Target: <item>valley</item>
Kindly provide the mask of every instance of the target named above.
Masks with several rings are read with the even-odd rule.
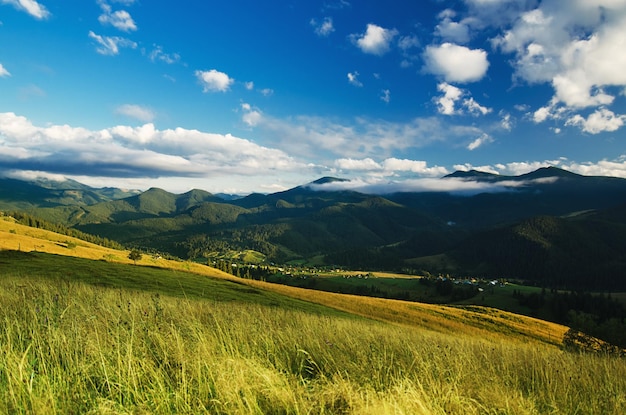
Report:
[[[83,412],[108,413],[144,412],[157,413],[382,413],[386,412],[472,414],[494,411],[510,414],[542,413],[549,411],[620,414],[625,408],[622,391],[626,390],[626,365],[618,350],[597,340],[581,342],[568,327],[487,307],[455,307],[332,293],[239,278],[201,264],[144,255],[134,266],[127,252],[106,248],[57,233],[22,225],[5,216],[0,222],[0,319],[5,323],[0,333],[0,408],[3,412],[54,413]]]

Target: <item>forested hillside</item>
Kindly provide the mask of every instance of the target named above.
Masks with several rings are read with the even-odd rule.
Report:
[[[253,194],[237,199],[226,200],[199,189],[178,195],[154,188],[126,198],[89,203],[83,198],[80,203],[58,196],[69,192],[104,195],[103,189],[93,189],[73,183],[44,187],[34,183],[4,181],[5,189],[15,189],[2,193],[1,203],[52,223],[69,227],[132,247],[187,258],[207,259],[249,251],[258,252],[252,256],[276,263],[298,262],[302,264],[333,265],[364,269],[421,272],[527,280],[546,287],[577,289],[616,290],[626,288],[626,261],[622,248],[626,235],[626,179],[582,176],[555,168],[545,168],[520,176],[500,176],[476,171],[460,172],[441,178],[442,188],[452,185],[472,191],[425,191],[408,193],[368,194],[350,190],[350,181],[327,177],[286,191],[266,195]]]

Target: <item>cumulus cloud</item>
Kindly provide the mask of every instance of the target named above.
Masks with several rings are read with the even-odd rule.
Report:
[[[459,88],[444,82],[438,84],[437,88],[439,91],[444,93],[444,95],[435,98],[439,113],[446,115],[453,115],[457,113],[455,106],[457,102],[461,99],[463,95],[463,91]]]
[[[138,120],[142,122],[152,122],[156,118],[156,114],[150,109],[139,105],[131,104],[125,104],[118,107],[115,112],[122,115]]]
[[[128,32],[137,30],[137,27],[132,17],[127,11],[123,10],[113,11],[110,5],[103,0],[99,0],[98,2],[103,12],[98,18],[99,22],[104,25],[110,25],[121,31]]]
[[[286,172],[306,169],[306,165],[297,162],[281,150],[260,146],[248,140],[229,135],[215,134],[181,128],[160,130],[150,123],[138,127],[118,126],[96,131],[67,125],[36,126],[27,118],[11,113],[0,113],[0,170],[43,171],[54,174],[103,176],[108,177],[157,177],[168,176],[191,177],[204,177],[230,175],[251,176],[265,172],[280,171]]]
[[[487,72],[489,65],[487,58],[487,53],[481,49],[470,49],[466,47],[450,43],[445,43],[441,45],[432,45],[427,47],[424,53],[424,57],[425,63],[424,70],[429,73],[443,77],[446,82],[453,82],[464,83],[475,82],[481,80]]]
[[[7,77],[11,76],[10,72],[0,63],[0,77]]]
[[[120,48],[129,48],[134,49],[138,46],[136,43],[126,38],[113,36],[115,37],[102,36],[96,34],[91,30],[88,35],[91,38],[96,41],[97,45],[96,50],[99,54],[112,56],[120,54],[119,53]]]
[[[393,39],[398,35],[398,31],[395,29],[386,29],[374,24],[368,24],[365,33],[361,34],[354,34],[350,36],[355,45],[360,48],[362,52],[375,55],[381,56],[385,54],[390,50]]]
[[[407,173],[412,173],[420,176],[437,177],[450,173],[445,167],[437,166],[429,167],[427,162],[419,160],[403,159],[394,158],[392,157],[379,162],[375,161],[371,158],[360,159],[342,158],[335,160],[334,164],[335,168],[343,174],[358,173],[367,173],[370,177],[395,176]]]
[[[438,84],[437,89],[444,94],[438,97],[435,97],[434,100],[437,105],[439,113],[446,115],[458,115],[468,113],[472,115],[485,115],[491,112],[492,110],[479,104],[471,97],[467,91],[444,82]]]
[[[314,30],[314,31],[318,36],[325,37],[329,36],[335,29],[333,25],[333,21],[331,17],[326,17],[320,21],[315,19],[311,19],[310,23]]]
[[[459,44],[465,44],[469,42],[470,38],[470,26],[465,22],[456,22],[451,19],[457,14],[450,9],[446,9],[439,15],[441,22],[435,27],[435,35],[442,39],[444,41]]]
[[[244,103],[240,106],[243,111],[242,120],[248,127],[255,127],[260,123],[262,119],[262,115],[261,111],[257,109],[252,107],[249,103]]]
[[[12,5],[17,9],[26,12],[36,19],[41,20],[48,18],[51,15],[47,8],[35,0],[0,0],[4,4],[8,4]]]
[[[358,78],[359,74],[357,71],[355,71],[347,74],[348,82],[352,85],[358,87],[362,87],[363,85],[359,80]]]
[[[234,79],[230,78],[226,73],[220,72],[214,69],[207,71],[201,71],[199,70],[195,71],[195,75],[200,82],[203,87],[203,92],[225,92],[229,90],[231,85],[234,83]]]
[[[550,103],[534,113],[536,123],[551,118],[560,111],[570,112],[590,107],[606,107],[614,102],[616,90],[626,87],[626,57],[623,52],[626,48],[626,3],[619,0],[600,0],[592,2],[578,1],[568,3],[566,7],[555,0],[548,0],[525,10],[509,29],[493,40],[494,45],[504,52],[514,54],[513,65],[516,79],[530,83],[546,83],[552,86],[554,95]],[[574,121],[569,123],[584,129],[587,124],[581,121],[581,115],[574,115]],[[601,111],[594,119],[606,119]],[[588,132],[603,129],[591,127]],[[561,116],[567,121],[573,117]]]
[[[611,111],[605,108],[600,108],[585,118],[578,114],[575,115],[566,121],[565,125],[567,126],[571,125],[580,127],[585,132],[592,134],[596,134],[607,131],[608,132],[616,131],[623,126],[626,119],[626,115],[617,115]]]
[[[383,168],[381,164],[376,162],[371,158],[360,159],[343,158],[335,160],[335,166],[339,169],[343,171],[367,171],[382,170]]]

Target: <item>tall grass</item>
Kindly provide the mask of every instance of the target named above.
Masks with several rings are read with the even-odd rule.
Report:
[[[529,414],[552,413],[575,414],[621,414],[626,412],[626,362],[618,357],[573,354],[539,343],[488,340],[466,335],[453,336],[417,328],[413,329],[360,319],[324,315],[267,305],[171,297],[154,293],[99,287],[80,283],[14,275],[0,278],[0,413],[95,413],[330,414]]]

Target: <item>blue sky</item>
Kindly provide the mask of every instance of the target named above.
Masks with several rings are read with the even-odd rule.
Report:
[[[363,0],[190,1],[179,4],[158,0],[0,0],[0,174],[10,177],[73,178],[89,185],[145,189],[156,186],[178,193],[195,188],[228,193],[270,192],[282,190],[328,175],[351,179],[354,187],[404,190],[436,187],[434,179],[455,171],[473,168],[506,175],[521,174],[549,164],[583,174],[626,177],[626,0],[461,0],[457,1]]]

